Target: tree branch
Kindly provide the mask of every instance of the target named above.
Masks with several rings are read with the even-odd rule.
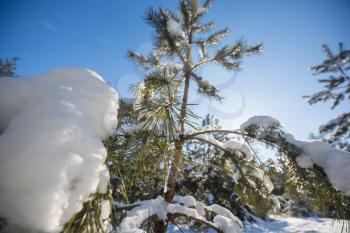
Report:
[[[246,136],[246,134],[239,132],[235,130],[218,129],[213,129],[211,130],[201,131],[191,134],[186,135],[184,138],[184,140],[188,140],[192,139],[197,136],[202,134],[215,133],[220,133],[235,134],[243,136]]]
[[[210,222],[203,219],[195,218],[191,216],[186,215],[181,213],[177,213],[173,214],[168,213],[168,218],[174,219],[178,217],[184,217],[188,219],[193,220],[209,227],[214,229],[215,230],[219,233],[225,233],[220,229],[214,224]]]

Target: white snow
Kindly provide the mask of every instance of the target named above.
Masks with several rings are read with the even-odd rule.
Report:
[[[176,213],[183,214],[190,217],[198,219],[200,219],[202,218],[199,214],[196,209],[194,209],[184,206],[176,204],[168,204],[167,208],[167,212],[169,213],[176,214]]]
[[[195,208],[199,215],[201,216],[205,216],[205,207],[204,203],[200,202],[196,202],[196,204]]]
[[[214,200],[214,195],[212,193],[208,193],[207,197],[208,203],[212,204]]]
[[[221,145],[222,148],[226,150],[230,150],[234,151],[237,150],[242,152],[246,155],[246,159],[248,160],[252,160],[253,158],[253,154],[252,152],[247,145],[244,144],[237,141],[231,140],[229,140]]]
[[[234,222],[232,221],[228,218],[224,216],[218,215],[214,217],[213,221],[216,225],[220,229],[225,233],[238,233],[242,232],[242,231],[241,227]]]
[[[348,179],[349,170],[350,166],[350,153],[334,148],[330,145],[325,142],[317,141],[301,141],[297,140],[290,134],[286,134],[286,139],[289,143],[293,144],[299,148],[304,152],[296,158],[296,161],[299,166],[303,168],[312,168],[314,164],[315,164],[322,168],[326,174],[329,180],[332,184],[337,190],[341,190],[345,195],[350,196],[350,179]],[[257,137],[263,136],[264,131],[272,127],[277,127],[281,126],[280,122],[272,117],[266,116],[254,116],[249,119],[240,126],[241,131],[244,132],[249,126],[254,125],[258,125],[258,133]]]
[[[142,81],[138,83],[135,88],[134,93],[135,97],[136,97],[134,102],[133,104],[133,108],[134,110],[138,109],[138,108],[142,101],[144,96],[144,92],[146,88],[145,85],[146,84]]]
[[[118,106],[117,93],[95,72],[85,69],[58,69],[41,76],[14,78],[0,78],[0,191],[0,216],[6,218],[9,225],[18,225],[35,231],[50,232],[58,232],[66,221],[70,219],[72,215],[81,209],[83,202],[88,200],[91,193],[104,190],[109,178],[108,172],[104,164],[107,154],[102,140],[113,133],[117,123],[117,114]]]
[[[102,227],[105,232],[111,227],[110,220],[109,222],[109,217],[111,213],[111,202],[108,200],[103,200],[101,204],[101,208],[100,221],[102,223]]]
[[[242,223],[241,222],[237,217],[233,215],[231,211],[226,208],[216,204],[212,204],[214,205],[208,206],[207,205],[206,209],[211,211],[215,213],[218,216],[222,216],[228,219],[241,228],[243,227]]]
[[[257,222],[253,223],[245,222],[243,233],[306,233],[341,233],[342,223],[336,221],[332,226],[332,219],[324,218],[307,218],[285,217],[279,217],[275,216],[267,221],[263,221],[256,218]],[[169,225],[167,233],[194,233],[198,231],[191,230],[185,225],[181,225],[181,230],[177,227],[173,225]],[[206,232],[209,233],[216,233],[216,230],[211,229]]]
[[[194,197],[189,195],[185,196],[180,196],[176,195],[173,197],[173,201],[176,202],[180,203],[187,207],[191,207],[196,206],[196,199]]]
[[[140,228],[143,222],[153,216],[157,216],[159,219],[166,220],[168,213],[185,215],[191,218],[198,219],[209,224],[213,224],[224,231],[226,233],[238,233],[242,232],[242,228],[243,226],[240,220],[236,217],[227,209],[215,204],[210,206],[206,206],[202,203],[197,201],[191,196],[175,196],[174,199],[175,203],[168,203],[160,197],[152,200],[148,200],[137,202],[138,206],[128,212],[127,217],[123,219],[119,227],[118,232],[127,233],[145,233],[145,231]],[[205,209],[215,213],[215,216],[212,223],[205,219]],[[121,203],[115,203],[115,204],[120,207],[125,205]],[[180,205],[179,203],[188,204],[186,205]]]
[[[162,198],[158,197],[158,198],[141,202],[140,201],[140,206],[136,207],[130,211],[129,211],[127,215],[122,221],[120,225],[120,232],[125,233],[145,233],[145,231],[144,231],[139,228],[143,222],[152,216],[156,215],[159,219],[166,219],[166,214],[167,214],[166,210],[167,204]]]
[[[171,15],[169,15],[167,22],[167,28],[170,34],[174,36],[180,37],[184,37],[185,36],[180,24],[175,20],[173,19]]]
[[[270,128],[271,127],[277,127],[281,125],[279,121],[276,119],[270,116],[253,116],[243,123],[240,126],[241,131],[243,132],[249,127],[253,125],[256,125],[261,128],[266,129]]]
[[[342,226],[342,222],[335,222],[332,226],[332,219],[324,218],[307,218],[285,217],[280,217],[274,216],[271,220],[267,221],[258,220],[258,222],[254,223],[245,223],[244,232],[247,233],[273,233],[277,232],[282,233],[297,233],[295,232],[302,233],[341,233]]]
[[[261,180],[265,187],[267,188],[268,192],[271,192],[274,188],[273,184],[270,179],[269,176],[265,175],[264,171],[258,168],[254,168],[252,172],[252,175]]]
[[[281,217],[273,216],[269,221],[264,221],[257,219],[257,222],[253,223],[245,222],[243,232],[246,233],[303,233],[341,233],[342,223],[338,222],[334,222],[332,225],[332,219],[326,218],[305,218],[285,217]],[[181,225],[181,230],[177,227],[173,225],[169,225],[167,233],[194,233],[198,231],[191,230],[185,225]],[[216,233],[216,230],[208,230],[207,233]]]
[[[303,154],[297,157],[296,160],[299,166],[305,168],[311,168],[315,164],[323,168],[324,172],[326,173],[329,180],[336,189],[343,191],[345,195],[350,196],[350,179],[348,178],[350,165],[350,153],[340,150],[336,149],[332,147],[328,144],[324,142],[316,141],[312,141],[308,142],[295,140],[293,136],[290,134],[287,135],[287,139],[290,143],[295,145],[303,150]]]

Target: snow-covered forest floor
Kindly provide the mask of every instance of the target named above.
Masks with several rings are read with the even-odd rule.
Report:
[[[273,216],[270,220],[266,221],[258,221],[255,223],[246,223],[244,229],[244,233],[299,233],[338,233],[342,232],[342,222],[333,222],[332,219],[326,218],[303,218],[280,216]],[[172,225],[169,229],[167,233],[183,233],[181,232],[190,233],[195,233],[184,226],[181,227],[182,231],[176,226]],[[215,233],[213,231],[208,233]]]
[[[275,216],[269,221],[262,221],[258,223],[245,225],[244,232],[247,233],[268,233],[272,232],[295,233],[336,233],[341,232],[342,226],[342,222],[332,222],[332,219],[326,218],[303,218]]]

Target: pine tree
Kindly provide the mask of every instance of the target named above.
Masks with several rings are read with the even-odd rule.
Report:
[[[15,57],[13,58],[9,58],[3,59],[5,60],[0,59],[0,77],[12,77],[16,76],[16,74],[15,72],[18,59],[19,58]]]
[[[339,53],[334,54],[327,45],[322,45],[323,51],[327,57],[322,64],[311,67],[311,71],[313,71],[315,75],[329,74],[329,77],[317,80],[324,85],[324,90],[318,92],[310,96],[306,96],[309,98],[309,104],[315,104],[319,102],[332,102],[332,109],[336,108],[342,101],[350,101],[350,78],[349,74],[350,64],[350,50],[344,50],[343,43],[339,43]],[[350,151],[350,112],[344,112],[337,117],[320,126],[319,129],[320,136],[329,143],[334,145],[343,150]]]
[[[237,71],[241,66],[241,61],[243,57],[261,52],[261,45],[248,46],[242,41],[223,46],[214,52],[209,53],[229,32],[228,28],[211,33],[214,26],[214,22],[204,23],[200,22],[213,2],[208,0],[202,5],[196,0],[181,0],[179,6],[179,16],[169,10],[160,8],[159,10],[150,9],[144,20],[154,28],[155,47],[149,55],[144,56],[129,50],[129,57],[134,60],[144,69],[146,76],[144,83],[145,88],[142,94],[142,103],[138,106],[145,127],[152,128],[161,136],[174,143],[176,152],[171,160],[171,166],[168,176],[165,194],[165,200],[171,203],[174,193],[179,173],[182,167],[184,154],[184,147],[186,140],[186,126],[192,126],[191,120],[197,117],[189,108],[189,91],[191,80],[195,83],[200,93],[216,100],[221,100],[220,92],[208,81],[203,79],[197,72],[202,66],[212,63],[218,64],[231,71]],[[165,232],[167,225],[163,220],[157,226],[157,232]],[[198,50],[200,55],[197,59],[193,50]]]

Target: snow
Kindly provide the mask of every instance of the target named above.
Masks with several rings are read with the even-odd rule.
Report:
[[[330,145],[325,142],[317,141],[301,141],[297,140],[290,134],[286,134],[286,140],[290,143],[296,146],[304,152],[296,158],[296,161],[299,166],[303,168],[312,168],[314,164],[315,164],[322,168],[326,174],[329,180],[336,189],[342,191],[345,195],[350,196],[350,179],[347,178],[348,176],[350,164],[350,153],[334,148]],[[249,126],[254,125],[258,125],[258,133],[257,138],[263,136],[264,131],[272,127],[277,127],[281,126],[280,122],[273,117],[265,116],[254,116],[249,119],[240,126],[241,131],[244,132]]]
[[[237,141],[231,140],[229,140],[221,145],[221,146],[223,149],[233,151],[237,150],[243,152],[246,156],[246,158],[248,161],[253,159],[253,155],[252,151],[248,148],[248,146],[244,144]]]
[[[133,104],[133,108],[134,110],[138,109],[138,108],[142,101],[144,96],[144,92],[146,88],[145,85],[146,84],[142,81],[138,83],[135,88],[134,93],[135,97],[136,97]]]
[[[147,220],[149,218],[155,215],[160,219],[166,219],[166,206],[167,204],[162,198],[158,197],[158,198],[141,202],[140,201],[140,206],[136,207],[127,213],[127,215],[122,221],[120,225],[120,232],[125,233],[143,233],[146,232],[140,229],[139,228],[143,222]]]
[[[270,116],[254,116],[250,118],[245,122],[240,125],[240,128],[243,133],[249,126],[256,125],[261,128],[266,129],[270,128],[271,127],[277,127],[281,125],[279,121],[276,119]]]
[[[326,130],[326,127],[327,129],[329,125],[337,125],[341,124],[342,120],[341,122],[341,118],[342,118],[347,114],[349,113],[344,113],[340,115],[335,119],[333,119],[320,126],[319,127],[319,131],[321,131],[321,132]]]
[[[196,210],[197,209],[192,209],[181,205],[175,204],[168,204],[167,208],[167,212],[169,213],[176,214],[176,213],[183,214],[190,217],[198,219],[202,219],[202,218]]]
[[[142,233],[146,231],[141,230],[140,227],[144,221],[153,216],[157,216],[160,219],[166,219],[167,215],[167,207],[168,203],[164,201],[161,197],[150,200],[140,201],[135,203],[139,205],[128,212],[126,217],[122,221],[118,230],[123,233]],[[115,202],[118,207],[122,207],[127,206],[123,204]]]
[[[244,233],[273,233],[277,232],[282,233],[293,233],[297,232],[302,233],[331,233],[329,232],[336,233],[341,233],[342,223],[336,221],[332,226],[332,219],[324,218],[307,218],[285,217],[280,217],[275,216],[271,220],[267,221],[258,220],[258,222],[254,223],[246,223],[244,229]]]
[[[295,145],[303,150],[303,154],[298,156],[296,160],[299,166],[305,168],[311,168],[315,164],[323,168],[324,172],[326,173],[329,180],[335,188],[342,191],[345,195],[350,196],[350,179],[348,179],[349,170],[350,164],[350,153],[340,150],[336,149],[332,147],[328,144],[324,142],[316,141],[312,141],[308,142],[295,140],[293,136],[290,134],[287,135],[287,139],[290,143]]]
[[[274,188],[273,184],[268,176],[266,175],[265,174],[263,170],[256,168],[254,168],[252,172],[252,175],[259,179],[259,181],[260,179],[266,188],[267,188],[268,192],[271,192]]]
[[[228,219],[237,225],[241,228],[243,227],[242,223],[241,222],[237,217],[232,214],[230,210],[228,210],[228,209],[216,204],[212,204],[214,205],[208,206],[205,208],[213,212],[218,216],[222,216]]]
[[[181,26],[178,22],[173,19],[171,15],[169,15],[167,23],[167,28],[170,34],[177,37],[184,37],[184,32],[181,27]]]
[[[88,200],[91,193],[98,191],[103,192],[109,179],[108,170],[104,164],[107,154],[102,140],[112,134],[117,124],[117,112],[118,108],[117,93],[95,72],[85,69],[55,69],[44,75],[32,77],[10,78],[0,78],[0,190],[0,216],[6,218],[9,227],[18,225],[29,230],[45,232],[58,232],[66,221],[81,209],[83,202]]]
[[[189,208],[185,206],[177,204],[170,204],[165,201],[160,197],[157,198],[140,202],[137,203],[141,205],[137,207],[128,212],[127,216],[122,221],[120,225],[120,232],[127,233],[137,233],[146,232],[140,229],[141,224],[149,218],[153,216],[157,216],[159,220],[160,219],[165,220],[167,217],[167,213],[179,213],[191,217],[199,219],[202,218],[195,209]],[[191,199],[191,201],[197,201],[193,197],[189,196],[184,197],[178,196],[177,197],[178,200],[185,200],[185,204],[194,204],[192,203],[187,203],[187,201]]]
[[[196,206],[196,199],[194,197],[189,195],[185,196],[180,196],[176,195],[173,197],[173,201],[176,202],[180,203],[187,207],[191,207]]]
[[[109,219],[109,217],[111,213],[111,202],[108,200],[104,200],[103,202],[102,200],[101,207],[100,222],[102,223],[102,227],[105,232],[109,229],[111,225]]]
[[[212,193],[208,193],[207,197],[208,203],[212,204],[214,200],[214,195]]]
[[[205,216],[205,207],[204,203],[200,202],[197,202],[195,208],[199,215],[201,216]]]
[[[341,233],[342,224],[339,222],[335,222],[332,226],[332,219],[324,218],[307,218],[285,217],[278,217],[274,216],[274,217],[267,221],[263,221],[258,219],[256,223],[245,222],[243,232],[246,233],[297,233]],[[182,232],[178,227],[171,224],[168,228],[167,233],[194,233],[198,231],[191,230],[186,226],[181,225]],[[206,232],[208,233],[216,233],[216,231],[211,229]]]
[[[209,224],[213,224],[224,231],[224,233],[236,233],[242,232],[242,228],[243,226],[240,220],[236,217],[227,209],[215,204],[210,206],[206,206],[202,203],[197,201],[191,196],[175,196],[174,199],[175,203],[168,203],[160,197],[155,199],[142,201],[137,203],[138,206],[128,212],[126,217],[122,221],[118,230],[123,233],[146,233],[140,227],[144,221],[153,216],[157,216],[159,219],[166,220],[168,213],[184,215],[201,221]],[[216,214],[212,223],[208,221],[204,218],[206,209]],[[114,203],[119,207],[125,206],[123,203]],[[183,203],[184,205],[178,204]],[[191,208],[193,206],[196,208]]]
[[[306,155],[307,154],[303,154],[299,156],[296,159],[296,161],[298,165],[299,166],[303,168],[312,168],[313,166],[313,162],[310,156]]]
[[[220,229],[225,233],[238,233],[242,232],[242,230],[239,225],[235,224],[236,223],[232,221],[228,218],[220,215],[218,215],[214,217],[213,221],[218,227]]]

